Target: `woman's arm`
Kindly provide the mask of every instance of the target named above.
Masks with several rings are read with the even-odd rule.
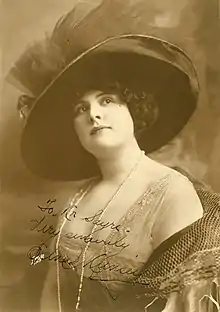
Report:
[[[141,283],[149,282],[149,278],[152,278],[149,288],[158,295],[166,293],[168,298],[166,306],[163,312],[173,312],[180,311],[189,312],[193,311],[210,312],[215,310],[214,305],[217,307],[220,303],[219,280],[215,281],[219,271],[219,264],[217,260],[219,257],[219,237],[218,233],[219,223],[219,218],[216,218],[219,210],[219,202],[216,198],[216,205],[211,207],[203,216],[203,207],[192,184],[184,177],[180,175],[173,179],[167,191],[159,214],[153,228],[153,237],[155,246],[161,245],[158,249],[154,251],[144,269],[140,281]],[[160,244],[168,238],[185,227],[188,227],[187,231],[182,231],[168,240],[164,244]],[[202,217],[202,222],[196,222],[192,227],[188,226]],[[212,285],[216,286],[214,292]],[[209,242],[205,246],[204,242]]]
[[[185,177],[179,174],[172,178],[172,180],[165,195],[161,210],[159,215],[152,229],[152,233],[154,248],[158,247],[162,242],[177,232],[191,224],[203,216],[203,208],[199,198],[196,192],[192,183]]]

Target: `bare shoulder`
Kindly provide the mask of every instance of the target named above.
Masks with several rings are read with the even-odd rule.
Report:
[[[167,211],[169,207],[173,207],[172,210],[181,213],[191,212],[190,213],[192,217],[193,214],[201,216],[203,210],[202,205],[193,184],[188,178],[188,177],[173,169],[169,168],[170,179],[166,194],[164,200],[163,210]]]
[[[150,177],[151,180],[154,181],[158,180],[166,176],[169,176],[172,180],[174,179],[183,178],[187,179],[186,176],[177,171],[172,168],[158,162],[148,157],[146,157],[146,160],[144,170],[146,176]]]

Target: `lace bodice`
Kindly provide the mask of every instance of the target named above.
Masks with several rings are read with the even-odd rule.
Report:
[[[159,179],[153,182],[130,208],[124,216],[120,220],[120,231],[112,230],[106,240],[102,242],[92,242],[86,254],[85,276],[91,278],[104,281],[115,280],[124,282],[133,279],[143,267],[153,250],[152,237],[152,228],[156,221],[163,205],[163,200],[173,175],[169,173],[164,175]],[[73,261],[76,270],[80,275],[81,269],[82,254],[86,244],[88,237],[76,236],[73,238],[65,232],[65,226],[59,244],[60,253]],[[118,281],[115,286],[118,288]]]

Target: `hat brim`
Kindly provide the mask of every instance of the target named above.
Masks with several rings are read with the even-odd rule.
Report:
[[[112,38],[84,52],[67,66],[48,86],[36,100],[25,124],[21,142],[21,152],[27,166],[34,173],[46,179],[65,180],[78,180],[91,177],[100,173],[94,157],[82,148],[73,128],[72,106],[73,96],[79,86],[90,85],[92,81],[100,81],[103,74],[109,75],[109,69],[115,78],[119,76],[119,80],[132,89],[137,87],[149,92],[149,88],[156,92],[159,100],[159,114],[157,119],[150,127],[143,131],[138,141],[140,147],[148,153],[154,151],[167,143],[180,132],[196,108],[199,87],[196,72],[191,62],[184,52],[175,46],[159,39],[147,36],[131,35],[127,35],[116,38]]]

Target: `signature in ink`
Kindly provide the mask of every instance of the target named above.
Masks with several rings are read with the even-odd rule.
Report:
[[[81,264],[80,263],[79,261],[81,256],[83,252],[83,250],[81,250],[81,251],[74,260],[70,260],[66,255],[62,256],[59,251],[60,250],[55,249],[54,251],[50,252],[47,245],[44,243],[40,243],[42,244],[31,247],[27,254],[27,256],[31,261],[31,265],[34,265],[40,262],[45,260],[57,262],[57,261],[61,264],[64,269],[75,269],[77,265]]]
[[[123,267],[116,263],[108,261],[118,254],[108,255],[106,252],[102,254],[94,257],[85,263],[83,267],[89,267],[91,271],[91,275],[88,278],[92,280],[109,281],[108,279],[103,279],[97,275],[104,271],[117,272],[122,276],[126,275],[127,276],[129,275],[133,277],[137,277],[139,270],[133,268]],[[52,253],[48,248],[48,246],[44,243],[40,243],[42,244],[31,247],[26,256],[31,260],[31,265],[34,265],[40,262],[45,260],[57,262],[57,261],[61,264],[64,269],[74,269],[78,266],[82,264],[81,257],[83,253],[83,248],[74,260],[70,260],[66,255],[62,256],[59,251],[60,250],[55,249]],[[116,281],[125,282],[129,282],[119,279]]]
[[[89,267],[92,272],[92,274],[99,274],[103,271],[117,272],[121,274],[122,275],[126,275],[126,276],[130,275],[134,277],[136,277],[139,271],[139,269],[136,269],[127,267],[123,267],[119,265],[120,264],[114,262],[110,262],[111,259],[115,257],[118,253],[109,255],[107,253],[103,253],[103,254],[98,255],[89,260],[85,265],[86,266],[90,265],[89,266]],[[95,279],[94,277],[90,277],[90,279]],[[96,279],[102,280],[102,279],[98,277]]]

